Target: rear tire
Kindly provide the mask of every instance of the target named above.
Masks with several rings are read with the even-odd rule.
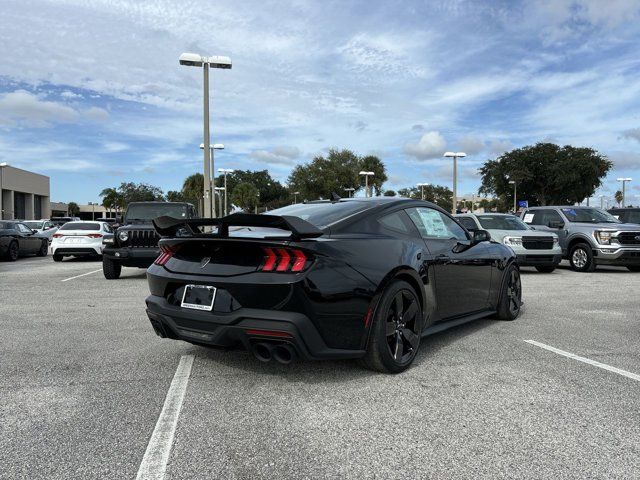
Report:
[[[521,286],[520,273],[518,268],[515,264],[511,264],[504,273],[504,277],[498,310],[497,318],[501,320],[510,321],[515,320],[518,316],[520,312],[522,304],[521,297],[522,290]]]
[[[119,279],[121,272],[121,265],[103,256],[103,274],[106,279]]]
[[[423,323],[423,315],[419,300],[415,291],[411,285],[401,280],[395,280],[386,288],[379,301],[373,317],[365,356],[361,360],[362,365],[372,370],[387,373],[399,373],[407,369],[413,361],[419,347]]]
[[[63,256],[59,254],[53,254],[52,257],[55,263],[56,262],[61,262],[63,260]]]
[[[17,242],[13,241],[9,246],[7,254],[7,259],[10,261],[15,261],[18,259],[19,255],[19,246]]]
[[[535,266],[536,270],[541,273],[549,273],[553,272],[556,268],[555,266]]]
[[[38,251],[36,255],[39,257],[46,257],[48,253],[48,242],[49,241],[45,240],[42,245],[39,251]]]
[[[569,256],[569,260],[573,270],[579,272],[593,272],[596,266],[591,247],[585,243],[578,243],[572,247]]]
[[[640,272],[640,266],[636,265],[628,265],[627,268],[629,271],[636,272]]]

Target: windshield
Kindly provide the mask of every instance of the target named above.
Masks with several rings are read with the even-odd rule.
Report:
[[[297,204],[284,207],[267,212],[270,215],[288,215],[298,217],[310,223],[319,228],[325,227],[356,213],[363,211],[371,207],[369,203],[357,201],[344,201],[346,202]]]
[[[100,224],[96,223],[73,222],[69,222],[60,227],[59,231],[75,230],[92,231],[96,231],[100,230]]]
[[[529,228],[518,218],[514,216],[498,215],[478,215],[477,217],[483,229],[490,230],[528,230]]]
[[[128,207],[125,218],[125,222],[142,221],[150,221],[161,216],[168,216],[176,218],[187,218],[187,205],[185,204],[157,203],[151,203],[147,204],[132,204]]]
[[[43,222],[31,221],[24,221],[23,223],[28,227],[31,229],[39,229],[43,228]]]
[[[562,208],[561,210],[570,222],[593,223],[622,223],[606,211],[595,208]]]

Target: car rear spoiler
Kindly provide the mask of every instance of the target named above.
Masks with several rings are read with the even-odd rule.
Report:
[[[207,226],[214,226],[218,228],[217,237],[228,238],[230,226],[275,228],[290,231],[292,239],[315,238],[321,236],[325,233],[312,224],[298,217],[285,215],[281,216],[257,214],[235,213],[225,217],[206,219],[182,219],[166,216],[162,216],[153,220],[153,224],[157,233],[163,237],[174,237],[179,229],[186,228],[192,234],[200,234],[196,227]]]

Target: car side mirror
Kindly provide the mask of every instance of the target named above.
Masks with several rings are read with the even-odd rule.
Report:
[[[32,233],[38,233],[38,230],[36,229],[31,229]]]
[[[491,240],[491,236],[489,232],[488,231],[479,229],[480,230],[475,230],[472,232],[473,238],[473,244],[478,244],[478,243]]]
[[[548,222],[548,227],[550,228],[559,229],[563,228],[565,224],[563,221],[553,220]]]

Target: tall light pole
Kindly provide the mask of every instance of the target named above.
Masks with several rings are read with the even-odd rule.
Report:
[[[224,174],[224,215],[225,217],[228,213],[228,204],[227,185],[227,174],[229,173],[233,173],[234,169],[227,169],[219,168],[218,171],[219,172]]]
[[[513,212],[516,213],[517,211],[517,185],[515,180],[509,180],[508,183],[514,186],[514,195],[513,208]]]
[[[600,201],[600,208],[603,209],[604,209],[604,201],[605,195],[599,195]]]
[[[453,200],[452,213],[456,215],[457,209],[457,159],[459,158],[466,157],[466,153],[462,152],[445,152],[444,157],[453,158]]]
[[[355,188],[345,188],[344,190],[348,192],[349,197],[350,199],[353,195],[354,190],[355,192]]]
[[[218,200],[219,212],[221,212],[221,215],[226,215],[226,213],[223,213],[223,208],[222,191],[225,191],[226,194],[226,188],[224,187],[214,187],[214,190],[217,192],[218,196]]]
[[[95,221],[95,206],[98,204],[95,202],[88,202],[88,204],[92,206],[92,221]]]
[[[293,191],[294,197],[294,204],[297,204],[297,195],[298,195],[301,193],[298,191],[294,192]]]
[[[374,172],[370,171],[360,171],[359,174],[365,176],[365,196],[367,197],[371,197],[371,195],[369,191],[368,180],[369,176],[374,176]]]
[[[210,166],[211,158],[211,148],[204,148],[210,145],[209,93],[209,68],[231,69],[232,65],[230,58],[225,56],[215,56],[207,57],[192,53],[182,53],[179,58],[179,63],[186,66],[203,67],[203,81],[204,93],[203,97],[204,103],[203,135],[204,166],[204,218],[210,218],[215,217],[215,202],[211,203],[211,170]]]
[[[212,210],[213,217],[216,217],[215,194],[214,195],[215,183],[215,171],[214,150],[221,150],[225,148],[223,144],[209,144],[210,156],[210,161],[209,168],[210,172],[209,187],[208,191],[210,192],[210,201],[212,205],[211,212]],[[200,149],[204,149],[204,144],[200,144]],[[205,184],[207,181],[205,178]]]
[[[256,195],[257,199],[255,207],[255,212],[253,213],[257,214],[258,212],[258,207],[260,196],[260,192],[257,192]]]
[[[6,161],[1,163],[0,164],[0,220],[4,219],[3,194],[3,168],[9,165]]]
[[[626,183],[632,181],[632,178],[617,178],[617,181],[622,182],[622,208],[626,207],[625,206],[625,195],[626,189],[625,187]]]
[[[428,183],[418,183],[417,186],[421,188],[421,199],[423,200],[425,199],[424,194],[424,187],[431,185]]]

